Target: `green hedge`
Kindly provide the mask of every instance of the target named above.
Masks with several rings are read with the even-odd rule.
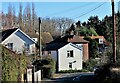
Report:
[[[2,81],[16,81],[20,80],[20,79],[22,75],[25,71],[26,67],[26,59],[25,55],[19,55],[15,54],[11,51],[4,47],[2,47]]]
[[[73,70],[72,69],[70,70],[62,70],[58,73],[70,73],[83,72],[87,72],[89,71],[85,69],[79,70],[75,70],[77,69]]]

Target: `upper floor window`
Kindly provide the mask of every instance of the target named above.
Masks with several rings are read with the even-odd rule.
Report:
[[[73,57],[73,50],[69,50],[68,52],[67,50],[67,57]]]

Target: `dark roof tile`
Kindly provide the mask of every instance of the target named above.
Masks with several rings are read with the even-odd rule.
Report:
[[[19,28],[13,28],[15,29],[10,29],[3,31],[2,32],[2,39],[1,40],[3,41],[8,37],[15,31]]]

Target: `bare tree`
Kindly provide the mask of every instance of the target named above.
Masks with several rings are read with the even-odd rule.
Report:
[[[65,30],[71,26],[72,23],[73,25],[74,21],[71,19],[67,18],[56,18],[57,27],[60,31],[61,33],[61,35],[65,35]]]
[[[24,26],[24,30],[27,34],[27,32],[30,32],[31,28],[31,10],[30,5],[31,4],[27,3],[25,9],[24,8],[23,19]]]
[[[13,8],[12,15],[12,26],[15,27],[16,25],[16,17],[15,13],[16,15],[15,8],[13,5],[12,10]]]
[[[4,28],[6,25],[6,17],[4,13],[5,12],[1,12],[1,18],[0,16],[1,24],[1,28]]]
[[[22,30],[24,31],[24,27],[21,25],[23,25],[22,12],[23,7],[21,3],[20,2],[19,9],[19,14],[18,19],[18,23]]]
[[[22,18],[24,25],[23,23],[24,27],[24,32],[28,31],[27,30],[27,18],[26,11],[26,7],[24,10],[23,16],[23,20]]]
[[[29,3],[27,3],[26,8],[27,20],[27,24],[28,26],[27,29],[29,33],[31,29],[31,8]]]
[[[46,19],[42,19],[41,28],[43,33],[44,32],[50,32],[52,35],[55,29],[54,20],[52,20],[49,18],[44,18]]]
[[[55,36],[60,36],[61,34],[64,35],[65,34],[65,30],[70,27],[70,26],[74,21],[70,19],[66,18],[46,18],[42,19],[41,27],[43,32],[50,32],[52,36],[57,37]]]
[[[8,28],[12,28],[12,6],[9,2],[8,11],[8,13],[6,17],[7,17],[7,24]]]
[[[33,2],[32,5],[32,29],[35,29],[35,6]]]

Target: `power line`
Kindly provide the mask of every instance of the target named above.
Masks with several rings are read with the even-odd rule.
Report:
[[[78,9],[80,9],[91,5],[93,4],[89,3],[87,4],[82,5],[75,7],[71,8],[61,11],[50,14],[51,15],[57,15],[62,14],[68,12],[66,13],[74,11]]]
[[[91,10],[87,12],[86,12],[83,14],[72,19],[75,19],[83,16],[90,13],[95,10],[99,8],[100,7],[106,3],[104,1],[103,3]]]

